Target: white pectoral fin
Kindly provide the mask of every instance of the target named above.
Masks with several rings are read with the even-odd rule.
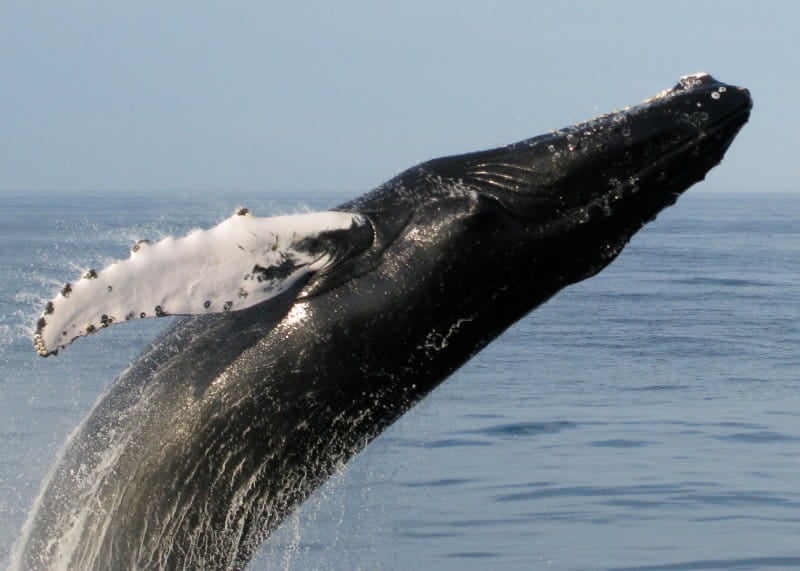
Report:
[[[319,270],[331,261],[331,252],[319,238],[326,233],[347,230],[368,223],[361,215],[333,211],[263,218],[251,215],[246,209],[240,209],[235,215],[209,230],[197,230],[180,239],[168,237],[152,245],[142,240],[133,248],[130,258],[116,262],[99,271],[89,270],[76,282],[67,284],[47,305],[37,325],[34,341],[36,352],[45,357],[68,345],[76,338],[87,335],[109,325],[134,319],[172,315],[196,315],[241,310],[277,296],[311,273]]]

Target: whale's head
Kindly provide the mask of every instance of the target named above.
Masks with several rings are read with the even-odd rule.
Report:
[[[721,161],[726,150],[749,117],[752,101],[748,90],[720,83],[705,73],[682,77],[676,85],[637,106],[607,114],[573,126],[490,152],[473,154],[465,169],[470,180],[474,180],[481,196],[493,199],[519,223],[519,234],[515,239],[526,244],[529,255],[536,259],[544,259],[550,269],[563,260],[562,280],[569,282],[583,279],[598,272],[615,258],[634,233],[666,207],[674,203],[682,192],[705,177],[706,173]]]
[[[748,90],[724,84],[704,73],[682,77],[676,85],[635,106],[609,113],[560,130],[495,149],[434,159],[413,167],[364,196],[339,208],[367,213],[379,211],[377,218],[385,236],[398,235],[390,226],[412,219],[418,230],[399,233],[423,251],[430,245],[430,236],[438,235],[443,244],[449,235],[456,236],[451,252],[470,273],[497,274],[503,283],[522,283],[528,294],[528,307],[533,307],[563,287],[596,274],[613,260],[636,232],[718,164],[751,112],[752,101]]]

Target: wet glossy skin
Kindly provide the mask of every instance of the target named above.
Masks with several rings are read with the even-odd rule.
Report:
[[[367,216],[374,234],[342,238],[343,263],[272,302],[233,314],[183,319],[157,341],[115,383],[73,438],[43,495],[24,546],[22,566],[33,567],[54,561],[72,510],[86,509],[69,561],[77,568],[169,567],[242,568],[265,537],[332,472],[507,327],[567,285],[597,273],[615,258],[633,234],[717,163],[749,115],[750,94],[705,77],[692,79],[649,104],[496,150],[434,160],[406,172],[372,192],[339,208]]]

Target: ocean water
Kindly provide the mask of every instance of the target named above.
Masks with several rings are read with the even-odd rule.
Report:
[[[617,261],[597,277],[567,289],[514,326],[374,442],[299,509],[265,544],[252,563],[251,569],[532,569],[577,570],[800,569],[800,195],[690,193],[636,236]],[[0,194],[0,566],[4,566],[31,503],[61,444],[117,373],[166,325],[166,318],[116,327],[79,341],[55,358],[36,357],[29,337],[44,300],[80,271],[124,256],[135,239],[161,237],[215,224],[243,204],[261,216],[330,207],[350,196],[273,194],[204,197],[187,194],[111,195]]]

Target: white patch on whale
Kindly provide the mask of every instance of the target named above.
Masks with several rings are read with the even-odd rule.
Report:
[[[331,252],[312,242],[321,234],[367,224],[361,215],[331,211],[271,217],[255,217],[245,209],[240,209],[236,214],[211,229],[194,231],[182,238],[168,237],[154,244],[138,241],[127,260],[118,261],[99,271],[89,270],[77,281],[67,285],[47,304],[34,337],[34,345],[40,355],[46,356],[70,344],[73,340],[112,324],[138,318],[172,315],[196,315],[246,309],[278,295],[309,274],[325,267],[331,260]]]

